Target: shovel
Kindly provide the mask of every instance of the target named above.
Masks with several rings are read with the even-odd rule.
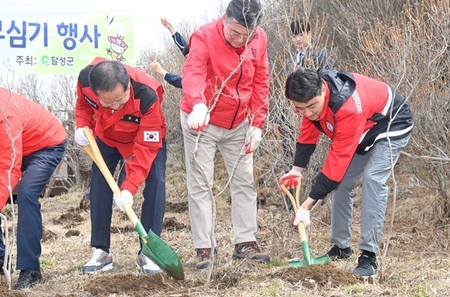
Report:
[[[142,244],[142,253],[149,258],[159,266],[163,270],[172,277],[177,280],[184,280],[184,272],[179,258],[175,251],[157,235],[150,229],[147,233],[131,207],[129,204],[125,203],[122,207],[133,224],[140,237]],[[121,191],[108,168],[102,157],[96,142],[89,128],[84,128],[84,132],[90,144],[84,147],[85,150],[97,165],[114,194],[120,195]]]
[[[301,267],[311,265],[320,264],[324,264],[330,261],[330,259],[327,254],[315,258],[311,257],[310,250],[306,234],[304,222],[300,222],[298,225],[298,228],[301,240],[301,246],[304,257],[304,260],[292,260],[288,261],[288,266],[293,267]],[[293,206],[295,213],[296,213],[300,204],[300,198],[299,200],[300,194],[301,180],[299,177],[296,190],[296,195],[295,199],[289,191],[285,186],[286,185],[281,185],[281,188],[285,194],[289,197]]]

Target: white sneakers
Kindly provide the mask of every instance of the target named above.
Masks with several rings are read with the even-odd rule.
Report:
[[[159,266],[141,252],[141,253],[138,254],[136,261],[136,268],[140,271],[146,274],[154,274],[161,273],[162,271]]]
[[[92,274],[96,271],[104,272],[112,269],[113,267],[113,261],[111,252],[108,253],[100,249],[93,247],[92,250],[92,254],[90,260],[84,265],[83,265],[81,269],[82,273]]]
[[[87,263],[83,265],[81,269],[82,273],[87,274],[93,274],[97,271],[104,272],[113,269],[113,260],[111,252],[108,253],[100,249],[93,247],[91,257]],[[154,274],[161,273],[162,271],[159,266],[146,256],[142,253],[139,253],[136,259],[136,268],[145,274]]]

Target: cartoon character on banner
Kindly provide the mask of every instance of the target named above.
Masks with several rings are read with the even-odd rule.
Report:
[[[117,35],[117,37],[112,36],[108,36],[108,40],[110,43],[110,48],[107,49],[107,54],[111,56],[112,59],[120,62],[124,62],[127,60],[126,59],[123,55],[123,53],[127,50],[128,46],[124,41],[125,37]]]

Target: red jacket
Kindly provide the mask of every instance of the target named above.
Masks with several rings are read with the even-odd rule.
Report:
[[[247,118],[252,126],[263,128],[268,108],[267,101],[269,90],[269,72],[267,52],[267,36],[261,28],[257,28],[253,38],[249,41],[247,49],[243,48],[237,49],[231,46],[225,39],[223,32],[224,17],[202,26],[193,33],[189,41],[190,52],[183,66],[183,97],[180,104],[181,110],[187,114],[191,113],[193,105],[204,102],[209,108],[214,104],[215,97],[214,93],[216,89],[220,89],[227,79],[226,84],[217,100],[216,104],[210,114],[210,123],[226,129],[233,129]]]
[[[0,210],[4,207],[9,197],[8,184],[14,190],[22,175],[21,167],[23,158],[35,152],[50,146],[55,146],[61,144],[67,137],[65,130],[57,118],[41,105],[17,93],[13,93],[6,89],[0,88],[0,176]],[[12,170],[9,178],[8,176],[8,170]]]
[[[88,73],[93,66],[106,59],[97,57],[93,62],[81,71],[78,78],[77,89],[78,96],[75,113],[77,128],[88,126],[93,130],[96,136],[109,146],[117,148],[124,159],[134,155],[126,164],[126,178],[120,188],[129,190],[132,194],[136,193],[139,186],[147,177],[157,153],[162,146],[162,141],[166,135],[165,119],[161,107],[164,90],[158,81],[141,70],[124,64],[131,80],[130,99],[121,109],[114,112],[109,108],[101,105],[97,97],[89,86]]]
[[[314,199],[321,199],[336,188],[342,180],[348,168],[355,153],[364,154],[370,150],[376,142],[386,139],[388,134],[391,140],[405,137],[411,133],[413,125],[412,112],[402,96],[394,91],[383,82],[355,73],[338,72],[334,70],[328,70],[320,74],[326,86],[325,106],[318,120],[312,121],[305,117],[302,119],[294,163],[295,166],[306,167],[318,141],[321,133],[325,133],[332,141],[329,151],[321,172],[311,190],[310,197]],[[391,114],[396,116],[389,125]],[[389,134],[385,133],[389,126]]]

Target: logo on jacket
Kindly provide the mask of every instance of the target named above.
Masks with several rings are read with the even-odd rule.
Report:
[[[335,131],[334,130],[333,124],[331,122],[327,121],[326,123],[327,129],[331,132]]]
[[[144,141],[147,142],[159,142],[159,132],[157,131],[144,131]]]
[[[256,58],[256,48],[251,48],[251,53],[252,51],[253,58]]]

